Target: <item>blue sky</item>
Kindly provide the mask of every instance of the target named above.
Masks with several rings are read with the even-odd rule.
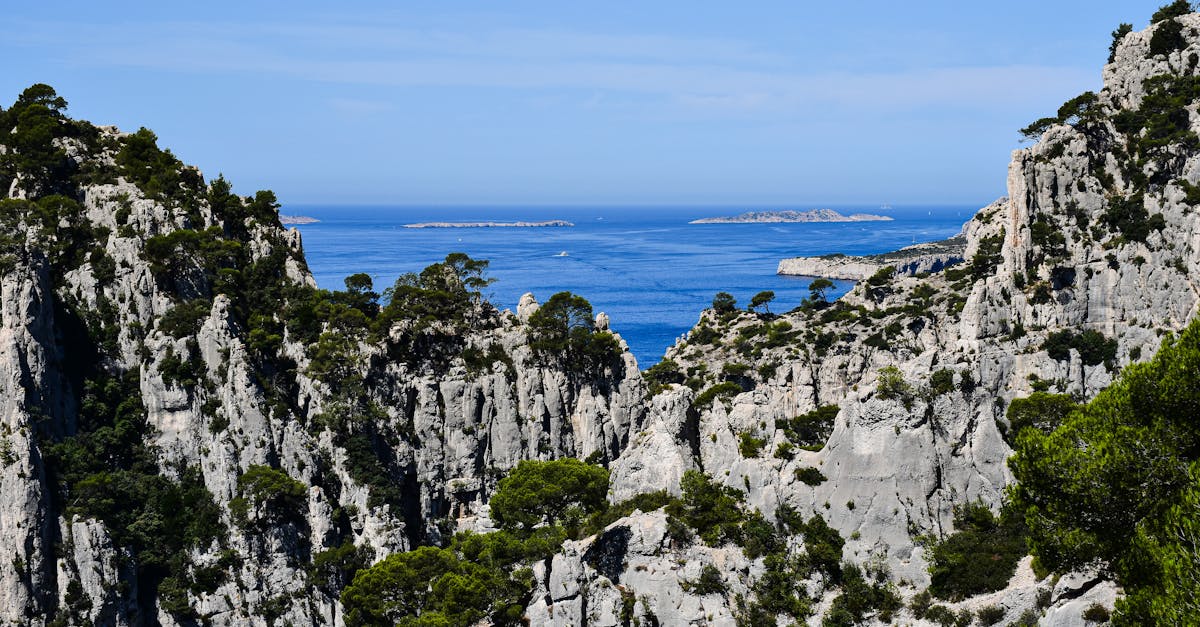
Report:
[[[1111,31],[1122,21],[1141,29],[1163,2],[806,2],[517,2],[321,2],[207,3],[29,2],[5,8],[5,33],[0,40],[0,102],[11,103],[24,86],[48,82],[68,99],[73,116],[132,130],[145,125],[185,161],[199,166],[211,177],[222,171],[241,193],[273,188],[284,203],[493,204],[689,204],[754,205],[960,203],[981,205],[1003,194],[1010,150],[1019,147],[1016,129],[1055,110],[1066,99],[1099,85]]]

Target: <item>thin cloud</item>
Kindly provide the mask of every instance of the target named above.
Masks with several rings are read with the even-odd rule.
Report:
[[[524,90],[585,90],[590,93],[621,92],[653,97],[688,109],[730,113],[753,111],[799,112],[831,106],[853,109],[909,109],[941,105],[970,109],[1008,108],[1060,98],[1066,87],[1082,90],[1099,82],[1095,72],[1072,67],[1022,65],[990,67],[928,67],[889,72],[834,72],[803,69],[802,64],[738,41],[540,30],[501,30],[475,33],[347,24],[319,27],[291,23],[256,27],[224,23],[167,23],[102,29],[80,24],[24,24],[17,42],[46,44],[49,37],[74,64],[191,73],[249,73],[315,82],[392,87],[461,87]],[[354,107],[348,100],[340,108]]]

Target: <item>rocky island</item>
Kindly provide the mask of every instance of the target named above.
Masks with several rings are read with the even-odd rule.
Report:
[[[548,221],[537,221],[531,222],[527,221],[507,222],[484,221],[478,222],[430,222],[406,224],[404,228],[527,228],[550,227],[574,227],[573,223],[563,220],[550,220]]]
[[[281,214],[279,217],[281,224],[286,226],[305,225],[319,223],[319,219],[308,216],[285,215]]]
[[[831,209],[817,209],[804,211],[787,210],[781,211],[757,211],[747,212],[734,216],[703,218],[690,221],[689,224],[734,224],[757,223],[794,223],[839,222],[890,221],[894,219],[887,216],[860,213],[845,215]]]
[[[802,307],[779,315],[736,307],[732,297],[717,299],[661,363],[642,371],[608,319],[575,293],[522,297],[516,312],[498,310],[485,297],[487,263],[458,252],[379,291],[368,274],[351,275],[339,290],[318,289],[306,263],[299,230],[284,228],[273,192],[238,195],[224,178],[208,180],[161,147],[150,130],[125,133],[68,117],[66,101],[45,85],[33,85],[0,114],[0,559],[0,623],[16,625],[690,625],[1152,625],[1200,625],[1200,433],[1194,417],[1200,402],[1200,114],[1200,18],[1183,2],[1163,7],[1146,30],[1116,29],[1102,91],[1084,93],[1026,130],[1038,141],[1011,154],[1006,196],[981,209],[963,228],[962,263],[914,275],[885,272],[830,303],[818,287]]]

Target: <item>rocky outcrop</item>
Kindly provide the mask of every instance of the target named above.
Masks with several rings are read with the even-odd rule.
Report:
[[[568,542],[549,564],[538,564],[534,578],[540,582],[528,611],[530,625],[623,625],[634,620],[665,625],[735,625],[730,599],[748,593],[745,583],[762,572],[762,566],[747,559],[738,547],[709,548],[702,545],[676,546],[668,535],[666,514],[637,512],[590,538],[577,542]],[[688,585],[699,579],[704,566],[714,566],[721,574],[727,590],[700,595],[689,591]]]
[[[897,275],[910,276],[938,272],[963,261],[963,250],[967,241],[960,236],[944,241],[918,244],[888,253],[864,256],[852,256],[836,254],[813,257],[799,257],[784,259],[779,262],[777,274],[797,276],[822,277],[833,279],[860,281],[870,278],[885,267],[892,267]]]

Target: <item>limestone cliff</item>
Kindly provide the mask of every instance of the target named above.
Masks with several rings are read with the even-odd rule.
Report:
[[[1006,408],[1012,399],[1045,389],[1088,399],[1111,382],[1121,365],[1151,356],[1164,334],[1182,329],[1197,313],[1200,221],[1196,208],[1200,158],[1194,139],[1200,126],[1194,89],[1200,45],[1200,15],[1178,17],[1183,39],[1162,53],[1153,36],[1166,22],[1123,36],[1104,71],[1105,89],[1073,100],[1037,129],[1045,132],[1033,147],[1014,151],[1008,179],[1009,196],[983,209],[965,226],[965,263],[927,276],[875,276],[833,304],[815,303],[781,316],[706,310],[688,337],[666,353],[681,384],[668,384],[652,401],[646,428],[613,465],[616,495],[674,488],[682,468],[701,468],[722,483],[746,491],[748,502],[770,516],[782,506],[823,515],[848,539],[844,557],[858,563],[885,563],[906,597],[929,584],[924,545],[953,531],[953,507],[977,500],[998,509],[1009,482]],[[1085,574],[1039,583],[1025,561],[1006,590],[956,604],[964,610],[997,605],[1008,622],[1029,611],[1047,624],[1083,624],[1078,614],[1091,603],[1111,604],[1115,587]],[[824,440],[806,449],[788,435],[788,421],[826,405],[840,407]],[[664,583],[646,596],[654,614],[676,616],[683,606]],[[694,606],[680,622],[702,623],[714,613]],[[603,576],[574,566],[576,582],[595,585]],[[809,590],[827,608],[833,591],[814,585]],[[542,623],[583,622],[583,614],[567,619],[543,617]],[[549,588],[548,600],[579,603]],[[633,570],[648,566],[639,554],[627,560]],[[592,607],[585,585],[582,606]]]
[[[0,520],[9,557],[0,567],[0,623],[194,624],[334,624],[341,621],[337,597],[346,575],[344,560],[365,562],[440,539],[478,514],[497,482],[518,460],[569,456],[603,461],[615,458],[644,421],[644,387],[632,356],[624,348],[584,372],[533,352],[524,321],[471,296],[444,265],[412,286],[441,280],[447,295],[465,298],[455,320],[418,318],[405,311],[376,333],[365,322],[380,309],[369,286],[332,295],[318,291],[304,261],[299,232],[281,227],[272,195],[238,198],[221,179],[210,183],[156,146],[147,130],[132,135],[67,119],[53,93],[35,86],[10,111],[15,145],[30,136],[39,118],[55,137],[53,146],[16,146],[5,163],[3,214],[0,341],[2,441]],[[300,488],[286,505],[263,498],[249,478],[265,476]]]
[[[1012,400],[1043,389],[1089,398],[1112,381],[1122,365],[1151,356],[1163,335],[1181,328],[1196,315],[1200,263],[1200,117],[1196,113],[1200,15],[1175,20],[1181,40],[1154,39],[1165,22],[1121,37],[1097,94],[1085,94],[1034,127],[1041,141],[1013,154],[1006,197],[981,210],[965,227],[963,263],[928,273],[874,273],[835,304],[816,301],[781,316],[709,309],[661,365],[643,373],[603,317],[584,325],[608,348],[584,358],[552,353],[534,327],[538,304],[529,295],[514,313],[497,311],[478,296],[479,266],[453,256],[379,295],[366,277],[351,277],[344,291],[318,291],[306,267],[298,231],[283,229],[272,194],[241,197],[160,150],[148,130],[130,134],[66,118],[62,100],[42,85],[28,90],[0,119],[12,131],[0,135],[0,226],[0,528],[11,557],[0,563],[0,621],[9,624],[342,624],[339,595],[352,573],[388,554],[445,542],[454,530],[492,528],[486,504],[501,478],[521,460],[578,456],[609,467],[612,503],[661,490],[675,496],[692,469],[745,496],[738,513],[761,546],[694,539],[660,506],[618,518],[600,534],[568,540],[552,558],[533,564],[526,619],[537,625],[726,624],[842,616],[921,623],[899,600],[911,600],[930,583],[925,547],[953,530],[955,507],[975,501],[998,510],[1009,482],[1006,411]],[[1115,587],[1086,573],[1039,581],[1025,558],[1006,589],[949,604],[958,609],[996,608],[1008,622],[1032,611],[1048,624],[1081,624],[1080,611],[1093,601],[1111,605]],[[874,605],[848,609],[856,595]]]

